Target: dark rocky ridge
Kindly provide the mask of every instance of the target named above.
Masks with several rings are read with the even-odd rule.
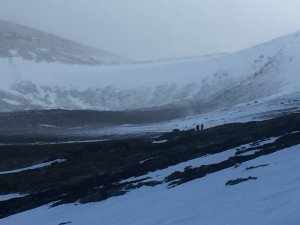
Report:
[[[101,135],[101,139],[112,136],[106,134],[106,130],[124,124],[139,124],[156,123],[182,117],[186,114],[183,110],[167,109],[150,110],[120,111],[103,111],[81,110],[45,110],[25,111],[5,113],[0,113],[0,143],[5,144],[11,144],[37,142],[51,142],[79,140],[84,140],[99,139],[99,135]]]
[[[144,185],[157,185],[163,181],[150,181],[146,179],[130,182],[119,182],[134,176],[135,177],[192,159],[210,154],[214,154],[246,144],[273,137],[281,137],[274,142],[259,147],[255,153],[244,156],[236,155],[220,163],[205,165],[195,168],[188,168],[183,172],[176,172],[167,177],[165,182],[170,182],[170,187],[203,177],[207,174],[216,172],[234,166],[261,156],[269,154],[300,143],[300,114],[296,113],[264,121],[256,122],[227,124],[208,129],[203,132],[196,132],[192,130],[166,133],[157,138],[149,136],[131,138],[94,143],[67,144],[36,146],[0,146],[0,170],[4,171],[27,166],[59,158],[65,158],[67,162],[54,164],[48,167],[12,174],[0,175],[0,194],[17,193],[27,193],[27,196],[0,202],[0,217],[4,217],[53,202],[53,206],[79,201],[83,203],[104,200],[110,197],[125,194],[126,192]],[[162,140],[167,138],[168,142],[159,144],[152,144],[153,140]]]

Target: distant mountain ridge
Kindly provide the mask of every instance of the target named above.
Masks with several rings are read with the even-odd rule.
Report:
[[[29,60],[37,62],[59,62],[69,64],[73,64],[96,65],[118,63],[122,62],[124,59],[99,49],[91,47],[47,33],[11,22],[0,20],[0,58],[5,58],[20,57],[26,60]]]
[[[264,98],[274,97],[296,92],[300,90],[300,32],[294,33],[251,48],[234,53],[209,56],[143,63],[134,63],[117,65],[108,60],[97,63],[87,55],[92,51],[82,45],[68,41],[63,45],[64,41],[54,36],[26,29],[13,24],[11,30],[16,30],[15,26],[20,30],[25,29],[22,33],[27,35],[18,36],[12,31],[2,32],[1,36],[10,35],[16,36],[17,42],[10,38],[4,38],[9,44],[0,43],[0,49],[5,47],[0,58],[0,112],[29,110],[57,109],[80,110],[116,111],[153,109],[158,110],[182,110],[188,114],[197,113],[213,109],[228,107]],[[44,48],[48,49],[45,57],[38,44],[43,43]],[[35,51],[36,55],[30,56],[31,48]],[[24,37],[30,37],[29,40],[24,41]],[[48,52],[54,45],[55,50]],[[47,41],[41,42],[42,39]]]

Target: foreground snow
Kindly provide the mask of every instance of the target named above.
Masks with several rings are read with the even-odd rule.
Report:
[[[35,209],[0,220],[0,225],[19,225],[23,224],[40,225],[50,225],[70,222],[75,225],[96,225],[100,224],[107,225],[155,225],[159,224],[170,225],[208,224],[213,225],[227,224],[236,225],[280,225],[285,224],[298,225],[300,220],[299,210],[300,190],[300,145],[266,156],[250,161],[236,168],[231,168],[182,185],[174,188],[168,189],[163,185],[138,189],[123,196],[112,198],[103,202],[81,205],[64,205],[53,208],[46,206]],[[227,180],[257,175],[257,180],[245,182],[235,186],[225,186]],[[251,170],[244,170],[250,166],[255,166],[268,163],[268,166]]]

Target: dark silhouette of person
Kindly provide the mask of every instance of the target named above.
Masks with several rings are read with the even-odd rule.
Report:
[[[196,131],[199,132],[200,128],[200,126],[198,125],[196,125]]]
[[[201,131],[205,130],[204,129],[204,124],[201,124]]]

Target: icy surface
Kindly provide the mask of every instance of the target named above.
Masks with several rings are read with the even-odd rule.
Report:
[[[66,161],[65,159],[59,159],[55,160],[39,164],[34,165],[29,167],[17,169],[15,170],[6,171],[0,172],[0,175],[7,174],[23,172],[24,171],[37,169],[45,167],[50,166],[54,163],[62,163]]]
[[[13,193],[15,194],[0,195],[0,202],[3,201],[9,200],[14,198],[18,198],[26,196],[26,194],[25,194]]]
[[[154,144],[158,144],[165,143],[169,140],[161,140],[159,141],[155,141],[151,142]]]

